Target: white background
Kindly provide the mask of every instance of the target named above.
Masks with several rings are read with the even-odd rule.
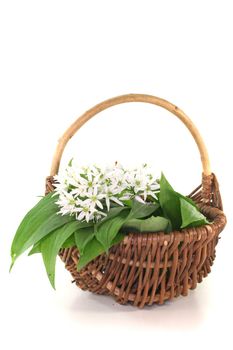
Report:
[[[232,193],[232,96],[233,68],[232,37],[233,27],[231,1],[136,1],[101,1],[49,1],[7,1],[0,1],[0,46],[1,186],[0,319],[1,324],[0,348],[5,349],[87,349],[91,348],[112,349],[175,349],[218,348],[232,349],[232,243],[231,201]],[[189,296],[164,305],[139,310],[132,307],[117,305],[111,298],[97,296],[81,291],[70,283],[71,277],[59,259],[57,263],[56,292],[50,287],[40,256],[21,257],[10,275],[8,271],[10,262],[9,252],[11,241],[22,217],[38,200],[37,196],[43,195],[45,175],[49,175],[50,164],[57,140],[71,123],[86,110],[105,99],[127,93],[146,93],[165,98],[184,110],[200,129],[209,151],[213,171],[217,174],[221,187],[225,211],[228,217],[228,224],[217,247],[217,257],[211,274]],[[82,164],[121,161],[124,165],[139,164],[147,160],[158,174],[163,170],[175,188],[187,194],[200,183],[202,170],[197,148],[189,133],[175,117],[158,107],[142,104],[126,104],[109,109],[87,123],[72,140],[65,151],[63,165],[74,155]]]

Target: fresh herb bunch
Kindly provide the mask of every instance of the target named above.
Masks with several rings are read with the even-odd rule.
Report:
[[[112,246],[120,242],[128,232],[164,232],[168,233],[175,230],[209,224],[209,222],[191,199],[176,192],[162,173],[159,181],[155,178],[146,164],[136,169],[125,169],[116,163],[114,167],[103,169],[97,166],[82,168],[77,167],[71,161],[63,174],[55,176],[55,190],[41,199],[38,204],[27,213],[19,226],[12,243],[11,252],[12,261],[11,268],[17,258],[29,248],[33,247],[28,254],[41,253],[51,285],[55,288],[55,268],[56,258],[61,248],[77,246],[80,256],[77,268],[79,270],[96,257],[101,254],[108,251]]]

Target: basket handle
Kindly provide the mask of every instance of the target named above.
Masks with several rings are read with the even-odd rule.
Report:
[[[129,102],[143,102],[152,104],[157,105],[168,110],[180,119],[185,125],[188,129],[192,135],[198,147],[201,159],[203,171],[203,175],[207,176],[211,174],[210,163],[208,153],[206,147],[202,138],[197,128],[185,113],[173,104],[165,100],[151,95],[139,94],[126,94],[109,99],[102,102],[93,107],[87,111],[80,117],[67,129],[63,135],[59,140],[53,159],[50,174],[52,176],[56,175],[58,171],[62,155],[66,145],[69,140],[86,122],[100,112],[106,109],[115,105],[124,103]]]

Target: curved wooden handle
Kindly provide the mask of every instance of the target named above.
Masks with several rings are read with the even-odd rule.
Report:
[[[70,126],[59,140],[53,159],[51,169],[50,175],[52,176],[56,175],[59,169],[60,161],[65,147],[70,138],[90,119],[97,114],[102,111],[106,109],[115,105],[124,103],[129,102],[142,102],[154,104],[166,109],[178,117],[185,125],[188,129],[192,135],[198,147],[201,159],[203,170],[203,175],[210,175],[211,173],[209,158],[207,150],[203,140],[197,128],[185,113],[176,106],[169,102],[163,99],[154,96],[142,94],[127,94],[121,96],[115,97],[102,102],[93,107],[87,111],[80,117]]]

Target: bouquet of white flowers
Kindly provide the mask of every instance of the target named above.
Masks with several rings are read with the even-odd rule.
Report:
[[[96,165],[87,167],[79,167],[74,165],[73,159],[66,169],[64,174],[55,176],[56,183],[55,184],[55,195],[59,194],[59,199],[56,203],[59,205],[61,214],[75,214],[77,219],[97,222],[109,212],[110,208],[116,205],[124,206],[125,201],[134,199],[144,204],[146,201],[150,201],[157,198],[156,193],[159,189],[159,185],[152,173],[149,170],[147,164],[145,164],[139,168],[131,169],[125,169],[116,162],[115,166],[104,169]]]

